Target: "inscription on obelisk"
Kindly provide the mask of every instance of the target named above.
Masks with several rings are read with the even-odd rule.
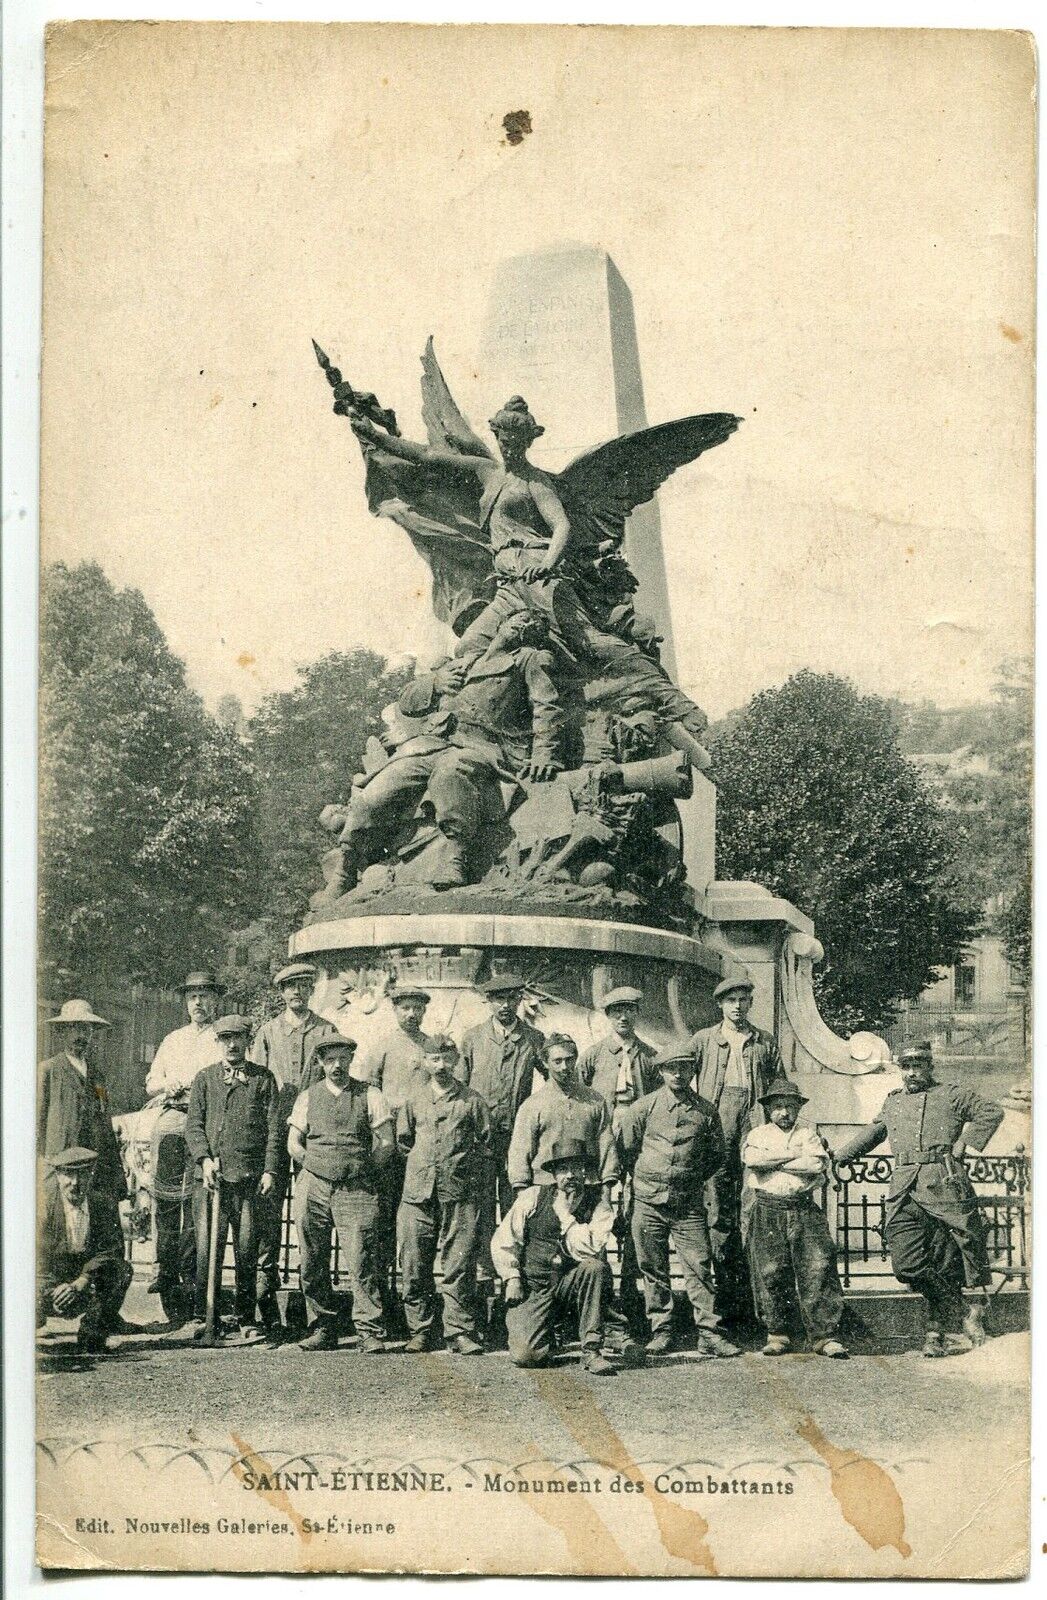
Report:
[[[556,472],[578,455],[616,435],[647,427],[634,313],[631,292],[608,253],[595,247],[572,245],[506,259],[497,268],[488,304],[478,365],[490,414],[512,393],[521,393],[546,431],[531,451],[533,461]],[[637,607],[653,616],[663,640],[662,661],[672,677],[676,672],[671,615],[658,509],[655,500],[635,510],[627,525],[625,552],[638,581]],[[700,893],[715,876],[715,787],[696,772],[694,796],[680,804],[685,836],[684,857],[691,885]]]

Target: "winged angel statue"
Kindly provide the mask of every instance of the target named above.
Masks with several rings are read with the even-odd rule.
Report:
[[[357,776],[350,801],[326,808],[324,825],[339,833],[339,848],[325,859],[326,887],[313,901],[318,910],[345,895],[367,895],[409,883],[444,892],[482,881],[492,891],[521,881],[575,886],[642,902],[683,878],[678,851],[671,848],[673,796],[689,792],[690,770],[708,767],[704,713],[674,684],[660,663],[654,624],[634,608],[636,581],[622,553],[627,520],[676,470],[732,435],[741,419],[726,413],[691,416],[609,440],[553,475],[530,462],[527,451],[543,431],[520,396],[511,397],[489,422],[497,454],[476,434],[453,400],[429,340],[422,361],[422,412],[428,444],[403,439],[394,413],[349,385],[314,341],[315,353],[334,391],[334,410],[348,418],[364,456],[369,509],[404,528],[433,571],[433,609],[456,637],[451,655],[434,671],[421,674],[385,716],[384,741],[371,741],[367,771]]]

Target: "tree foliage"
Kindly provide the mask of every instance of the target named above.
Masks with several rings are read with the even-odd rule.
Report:
[[[258,891],[254,775],[236,733],[220,727],[186,683],[183,663],[173,655],[140,592],[114,589],[97,564],[57,564],[43,574],[41,621],[41,929],[45,971],[63,989],[124,977],[165,985],[184,975],[186,962],[213,960],[223,951],[225,931],[250,915]]]
[[[802,670],[779,688],[757,694],[734,724],[716,733],[711,743],[718,794],[718,877],[756,880],[812,917],[827,956],[815,970],[815,987],[822,1013],[844,1035],[860,1028],[884,1029],[894,1017],[899,1000],[916,998],[941,966],[951,964],[978,924],[978,906],[956,869],[962,841],[941,802],[899,747],[896,715],[886,700],[858,694],[845,678]]]

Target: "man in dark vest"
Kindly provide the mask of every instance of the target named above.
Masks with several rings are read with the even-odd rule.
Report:
[[[83,1353],[101,1353],[107,1348],[108,1336],[119,1321],[120,1308],[133,1274],[124,1254],[124,1239],[111,1204],[92,1187],[97,1153],[84,1147],[72,1147],[50,1157],[39,1214],[39,1250],[36,1321],[39,1328],[51,1314],[64,1318],[81,1317],[76,1344]]]
[[[555,1324],[566,1311],[577,1319],[584,1369],[595,1376],[611,1375],[618,1369],[601,1354],[607,1315],[612,1305],[613,1279],[605,1254],[615,1219],[613,1208],[601,1194],[599,1179],[592,1173],[587,1146],[582,1140],[564,1137],[550,1143],[542,1161],[543,1183],[535,1183],[518,1194],[491,1241],[495,1269],[505,1282],[506,1320],[510,1354],[516,1366],[539,1367],[546,1365],[553,1347]]]
[[[922,1354],[930,1358],[959,1354],[985,1341],[984,1316],[985,1288],[991,1281],[985,1226],[963,1159],[965,1148],[983,1149],[1003,1119],[1003,1108],[966,1087],[934,1080],[931,1045],[927,1040],[905,1049],[898,1060],[904,1086],[888,1094],[878,1118],[836,1150],[837,1161],[854,1160],[889,1139],[895,1167],[887,1200],[886,1239],[895,1276],[922,1296],[927,1304],[927,1334]]]
[[[96,1153],[91,1185],[97,1196],[111,1207],[113,1223],[119,1227],[119,1202],[127,1198],[127,1182],[111,1118],[106,1089],[94,1056],[94,1040],[112,1025],[97,1015],[85,1000],[75,999],[64,1002],[56,1016],[49,1019],[53,1033],[61,1048],[60,1053],[40,1064],[38,1086],[38,1155],[47,1160],[70,1148],[88,1148]]]
[[[325,1076],[299,1095],[290,1115],[288,1138],[289,1156],[301,1165],[294,1191],[294,1210],[299,1242],[301,1281],[313,1327],[300,1344],[305,1350],[330,1350],[338,1346],[337,1311],[330,1276],[331,1230],[337,1229],[343,1267],[348,1278],[353,1298],[353,1320],[363,1353],[378,1353],[385,1348],[379,1273],[379,1174],[393,1152],[393,1120],[380,1089],[350,1074],[356,1047],[353,1041],[340,1035],[321,1038],[313,1048]]]
[[[256,1322],[256,1305],[267,1286],[258,1269],[259,1209],[272,1191],[286,1159],[279,1142],[280,1127],[278,1091],[272,1073],[246,1059],[251,1023],[245,1016],[231,1012],[213,1024],[224,1059],[199,1071],[191,1087],[185,1130],[186,1146],[195,1165],[193,1206],[197,1242],[194,1337],[202,1337],[207,1304],[210,1213],[212,1204],[219,1204],[218,1261],[223,1261],[227,1234],[232,1229],[235,1270],[235,1310],[242,1337],[246,1343],[258,1343],[263,1335]]]
[[[481,988],[492,1010],[489,1017],[464,1033],[459,1068],[462,1078],[484,1100],[490,1113],[491,1135],[489,1153],[485,1159],[480,1214],[480,1276],[489,1283],[493,1277],[489,1246],[500,1213],[504,1214],[512,1202],[512,1191],[506,1172],[509,1145],[517,1113],[536,1085],[546,1081],[542,1059],[543,1035],[518,1015],[525,988],[523,977],[509,972],[491,978]]]
[[[775,1079],[785,1075],[776,1041],[748,1021],[755,986],[744,971],[728,975],[713,991],[722,1013],[722,1021],[695,1034],[691,1041],[695,1062],[697,1095],[717,1107],[724,1139],[724,1163],[706,1185],[706,1208],[715,1273],[717,1313],[730,1325],[752,1320],[752,1300],[741,1234],[742,1146],[751,1127],[764,1121],[760,1100]]]

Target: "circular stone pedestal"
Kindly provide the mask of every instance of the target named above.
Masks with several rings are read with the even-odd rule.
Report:
[[[700,1028],[719,1016],[711,994],[721,972],[721,957],[686,935],[613,922],[535,916],[418,914],[363,916],[311,923],[292,936],[291,955],[313,959],[324,974],[313,1004],[362,1046],[395,1024],[387,990],[392,980],[422,985],[432,997],[424,1024],[426,1031],[450,1031],[456,1038],[489,1013],[477,987],[493,975],[518,972],[527,985],[526,1013],[544,1032],[565,1031],[583,1048],[607,1029],[597,1009],[603,994],[625,983],[644,991],[640,1030],[653,1043]]]

